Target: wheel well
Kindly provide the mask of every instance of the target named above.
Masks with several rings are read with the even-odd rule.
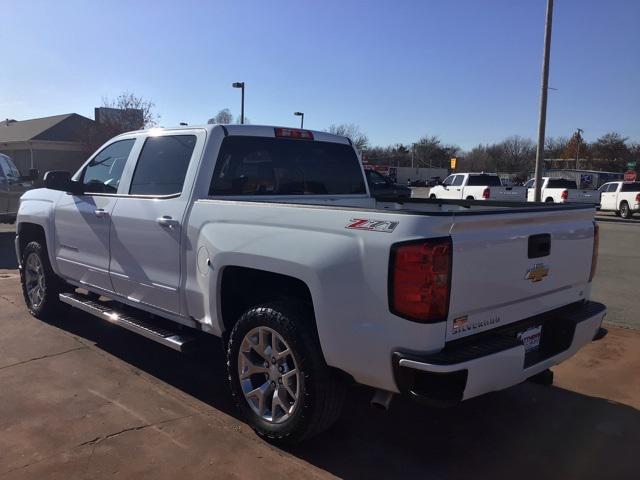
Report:
[[[623,204],[627,204],[628,206],[628,202],[626,200],[622,200],[620,203],[620,206],[619,206],[621,209]]]
[[[18,229],[19,243],[19,247],[20,255],[22,255],[22,252],[28,243],[32,241],[40,241],[42,245],[46,248],[46,237],[45,232],[42,226],[36,224],[28,223],[20,223]]]
[[[555,200],[551,197],[547,197],[545,201],[546,202],[553,203],[554,201]]]
[[[468,196],[467,195],[466,200],[474,200],[474,197],[472,196]]]
[[[311,293],[304,282],[294,277],[251,268],[234,266],[228,266],[224,268],[221,282],[220,305],[225,332],[229,332],[243,313],[253,306],[286,297],[300,300],[306,303],[313,309]]]

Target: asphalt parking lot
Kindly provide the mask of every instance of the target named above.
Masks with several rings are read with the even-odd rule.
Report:
[[[640,448],[640,339],[637,307],[640,224],[605,220],[601,224],[601,256],[592,296],[608,305],[610,334],[602,341],[591,344],[565,364],[555,368],[556,382],[551,388],[528,383],[470,401],[451,409],[429,409],[397,397],[387,414],[369,408],[370,389],[354,386],[342,419],[328,432],[296,448],[283,451],[259,440],[236,416],[226,386],[220,342],[212,338],[202,353],[185,356],[77,311],[45,324],[27,315],[19,289],[10,228],[0,229],[0,374],[0,479],[135,478],[330,478],[334,476],[344,478],[638,478],[636,455]]]

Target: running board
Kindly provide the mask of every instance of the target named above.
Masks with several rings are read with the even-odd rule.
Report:
[[[84,296],[74,293],[62,293],[58,296],[62,302],[91,314],[97,317],[119,326],[178,351],[183,352],[195,344],[196,339],[193,335],[178,333],[154,324],[151,322],[134,317],[126,313],[120,312],[108,307],[102,302],[91,300]]]

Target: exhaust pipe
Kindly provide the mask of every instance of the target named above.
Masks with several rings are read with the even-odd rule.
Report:
[[[371,406],[381,410],[388,411],[390,406],[391,401],[394,395],[392,392],[381,390],[376,390],[370,402]]]

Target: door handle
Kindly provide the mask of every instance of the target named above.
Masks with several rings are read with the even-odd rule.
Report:
[[[103,209],[102,209],[98,208],[100,209],[95,209],[94,212],[95,216],[99,218],[107,217],[109,214],[108,212]]]
[[[163,216],[158,218],[157,217],[156,222],[160,225],[172,229],[178,226],[179,222],[175,220],[170,216]]]

